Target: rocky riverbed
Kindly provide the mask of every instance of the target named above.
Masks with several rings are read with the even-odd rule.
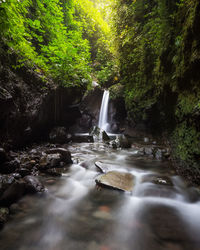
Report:
[[[1,166],[0,184],[1,182],[0,211],[1,226],[8,220],[0,234],[1,249],[5,250],[12,249],[29,249],[33,250],[48,249],[77,249],[99,250],[106,249],[120,250],[139,249],[162,250],[191,249],[198,250],[200,245],[199,238],[200,226],[200,195],[198,187],[194,187],[178,176],[168,160],[170,156],[168,149],[160,146],[153,140],[132,140],[129,148],[122,149],[121,147],[113,148],[113,144],[108,142],[56,144],[47,143],[39,145],[35,144],[20,151],[11,151],[6,153],[1,150],[1,155],[5,162]],[[106,178],[106,185],[101,181],[102,176]],[[159,156],[154,152],[160,152]]]

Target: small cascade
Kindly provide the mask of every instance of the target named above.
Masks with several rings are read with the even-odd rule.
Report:
[[[103,130],[107,131],[109,123],[108,125],[108,112],[109,96],[109,92],[108,90],[104,90],[103,98],[102,100],[100,112],[99,119],[98,127]]]

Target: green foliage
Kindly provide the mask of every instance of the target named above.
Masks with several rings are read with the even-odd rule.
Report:
[[[93,74],[97,79],[100,85],[105,86],[108,82],[112,82],[116,73],[116,69],[113,55],[112,51],[111,40],[111,32],[110,28],[108,24],[104,19],[106,19],[106,15],[107,9],[105,11],[105,4],[103,1],[77,0],[75,2],[77,20],[82,28],[83,32],[83,36],[89,41],[93,70]],[[107,8],[110,1],[111,0],[107,0]]]
[[[112,28],[115,32],[115,46],[118,52],[117,57],[121,78],[120,83],[124,86],[122,95],[124,96],[128,114],[135,122],[144,120],[149,124],[157,124],[153,127],[155,132],[161,127],[166,129],[170,132],[174,130],[172,137],[176,149],[176,154],[178,159],[195,163],[200,154],[199,149],[199,139],[200,128],[199,124],[200,110],[199,99],[200,101],[200,89],[199,85],[200,73],[198,69],[200,60],[200,36],[198,31],[200,16],[200,2],[197,0],[137,0],[131,1],[115,0],[115,5],[113,11],[113,26]]]
[[[196,160],[200,154],[200,149],[199,145],[200,137],[200,132],[198,132],[194,124],[187,124],[185,120],[184,122],[178,125],[175,130],[173,136],[174,142],[176,146],[175,149],[175,156],[183,161],[187,162],[191,164],[194,164],[194,159]]]
[[[68,1],[50,0],[27,0],[21,1],[13,0],[9,0],[1,3],[0,10],[1,14],[0,16],[2,41],[8,45],[11,51],[14,51],[18,56],[18,65],[14,67],[26,65],[39,67],[45,75],[49,75],[55,79],[60,84],[67,86],[81,86],[85,88],[87,83],[91,82],[90,72],[91,70],[89,66],[90,60],[90,47],[88,41],[82,37],[82,29],[79,24],[75,20],[73,16],[74,12],[74,4],[73,0]]]

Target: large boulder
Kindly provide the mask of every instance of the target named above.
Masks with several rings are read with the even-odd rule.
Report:
[[[116,171],[111,171],[103,175],[97,177],[95,181],[96,181],[96,183],[100,185],[124,191],[129,191],[130,193],[133,189],[134,181],[134,177],[132,174],[128,173],[124,173]]]
[[[9,188],[5,190],[5,192],[1,195],[0,200],[0,206],[5,206],[7,207],[16,202],[25,194],[26,187],[25,189],[25,183],[22,181],[18,181],[9,186]]]
[[[71,155],[70,151],[66,150],[68,149],[62,148],[53,148],[46,151],[47,154],[59,154],[61,155],[61,159],[64,163],[69,164],[67,163],[72,163]]]

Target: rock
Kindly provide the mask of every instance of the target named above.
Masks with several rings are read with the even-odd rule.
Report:
[[[17,171],[22,177],[24,177],[31,174],[31,170],[26,168],[21,168],[18,170]]]
[[[7,222],[9,214],[9,209],[4,207],[0,207],[0,230],[6,222]]]
[[[51,168],[53,169],[48,169],[40,170],[41,172],[47,175],[60,177],[61,176],[63,175],[58,171],[57,170],[56,168]]]
[[[6,189],[2,196],[0,198],[0,206],[9,206],[19,200],[25,193],[25,183],[21,181],[19,181],[12,184],[11,185],[8,189]]]
[[[161,160],[163,157],[163,151],[162,150],[158,148],[155,153],[155,158],[159,160]]]
[[[118,139],[119,143],[119,147],[124,148],[131,148],[131,142],[129,140],[126,136],[122,135],[121,137],[120,135]]]
[[[104,131],[102,131],[101,134],[102,141],[109,141],[110,139],[106,132]]]
[[[144,142],[147,143],[150,141],[148,137],[144,137]]]
[[[64,163],[68,164],[69,163],[73,163],[71,158],[71,154],[67,149],[63,148],[53,148],[46,151],[47,154],[59,154],[61,155],[61,159]]]
[[[142,178],[142,182],[149,182],[160,185],[173,186],[173,184],[170,178],[166,176],[160,176],[146,175],[146,176]]]
[[[150,146],[148,147],[144,147],[144,154],[149,155],[150,157],[150,155],[154,156],[154,147]]]
[[[49,154],[42,157],[39,163],[39,167],[38,165],[39,170],[47,169],[49,168],[60,167],[60,162],[62,161],[62,157],[61,154],[57,153],[53,154]]]
[[[64,127],[56,127],[50,132],[49,137],[51,141],[51,142],[56,143],[58,143],[63,144],[68,142],[72,140],[72,135],[67,133],[66,130],[66,128]]]
[[[44,192],[45,190],[44,186],[39,181],[35,176],[29,175],[23,178],[26,184],[26,193],[31,193]]]
[[[8,159],[8,157],[4,149],[2,148],[0,148],[0,164],[1,164],[7,161]]]
[[[113,141],[110,141],[109,145],[110,143],[110,145],[113,149],[117,149],[118,147],[117,142],[115,140],[111,140]]]
[[[109,169],[108,168],[105,164],[99,161],[97,162],[95,162],[95,166],[103,173],[109,172],[108,171]]]
[[[109,212],[103,211],[98,211],[94,212],[92,216],[98,219],[108,220],[112,220],[113,219],[112,216]]]
[[[0,194],[2,194],[11,184],[15,182],[15,178],[11,175],[0,175]]]
[[[131,192],[133,188],[134,183],[133,180],[134,179],[133,175],[129,173],[124,173],[115,171],[111,171],[107,173],[96,178],[96,183],[101,185],[124,191],[128,191]]]
[[[94,126],[91,132],[90,133],[91,136],[95,136],[99,137],[100,135],[100,128],[98,126]]]
[[[19,167],[20,163],[19,159],[16,158],[16,159],[9,162],[7,162],[1,165],[0,168],[0,173],[7,174],[13,173],[18,167]]]

